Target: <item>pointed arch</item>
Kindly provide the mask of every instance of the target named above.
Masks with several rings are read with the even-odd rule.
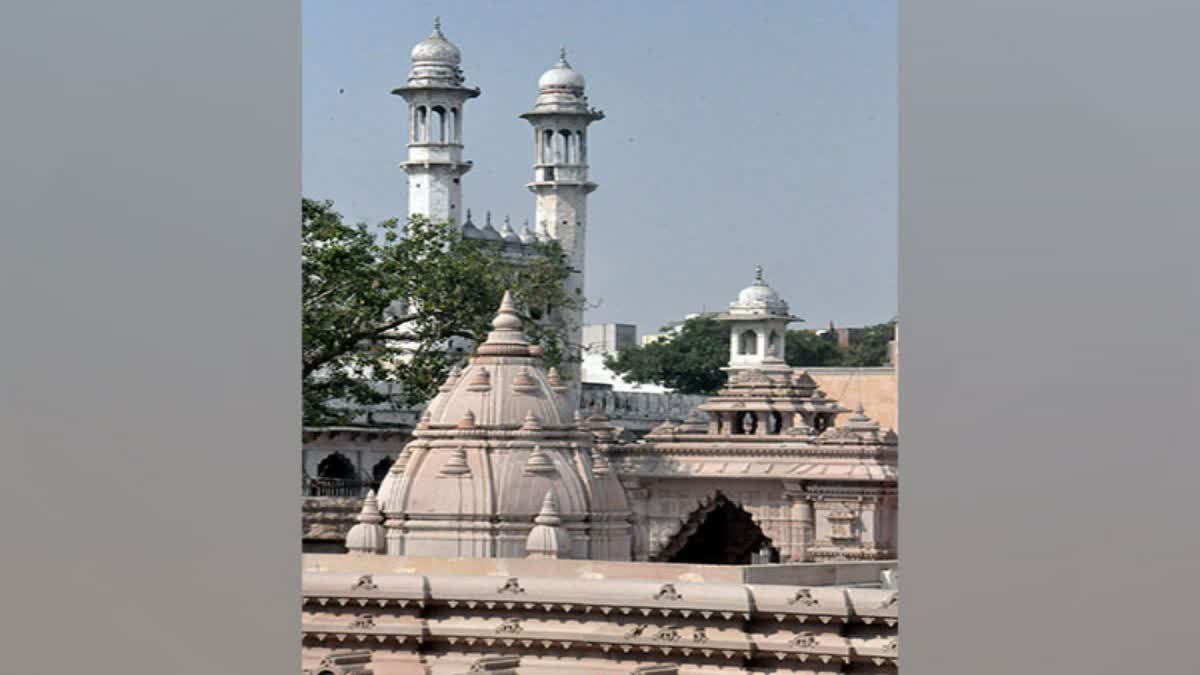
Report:
[[[334,452],[321,460],[317,468],[317,476],[320,478],[329,478],[343,480],[352,480],[357,478],[357,470],[353,462],[344,455],[339,452]]]
[[[447,112],[445,108],[441,106],[434,106],[431,110],[432,114],[431,127],[431,136],[430,141],[436,143],[443,143],[447,142]]]
[[[717,491],[711,498],[701,504],[686,519],[681,527],[658,552],[650,556],[650,561],[700,564],[743,565],[766,559],[771,562],[779,561],[779,549],[755,521],[750,512],[728,499],[721,491]]]
[[[372,483],[372,489],[378,491],[381,484],[386,477],[391,467],[395,463],[395,458],[389,457],[384,457],[375,464],[371,469]]]
[[[416,107],[414,117],[415,121],[413,138],[413,142],[418,143],[423,143],[428,141],[428,110],[424,105]]]

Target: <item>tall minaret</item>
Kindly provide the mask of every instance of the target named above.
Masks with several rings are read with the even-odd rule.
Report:
[[[405,86],[395,89],[392,93],[403,97],[409,104],[408,160],[400,164],[408,175],[409,193],[409,215],[424,215],[436,222],[449,222],[458,227],[463,209],[461,179],[473,164],[462,159],[462,110],[464,102],[479,95],[480,89],[464,87],[460,50],[442,35],[439,20],[435,19],[434,32],[411,50],[412,68]]]
[[[526,186],[536,195],[536,228],[561,243],[573,270],[567,281],[567,291],[583,299],[584,292],[587,195],[597,188],[587,177],[587,127],[593,122],[604,118],[603,113],[588,106],[584,77],[569,66],[564,48],[560,53],[560,60],[538,79],[539,91],[533,110],[522,115],[535,129],[534,180]],[[567,325],[570,361],[562,370],[570,376],[570,385],[576,397],[580,391],[580,349],[582,342],[582,307],[558,317]]]

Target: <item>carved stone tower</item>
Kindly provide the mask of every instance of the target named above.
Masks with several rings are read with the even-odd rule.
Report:
[[[585,91],[585,78],[569,65],[564,48],[560,54],[560,60],[538,79],[539,91],[533,110],[522,115],[535,129],[535,151],[534,180],[526,186],[536,195],[536,224],[538,232],[560,242],[571,264],[572,272],[566,283],[568,293],[584,298],[585,252],[587,222],[586,197],[598,186],[588,180],[587,147],[587,127],[604,116],[602,112],[589,107]],[[582,342],[582,307],[556,316],[567,326],[569,364],[564,364],[564,373],[568,374],[572,394],[577,401],[580,388],[580,350]]]
[[[403,97],[409,104],[408,160],[400,164],[408,175],[409,195],[409,215],[424,215],[436,222],[449,222],[458,227],[462,210],[462,177],[473,164],[462,159],[463,104],[480,93],[480,89],[464,87],[460,51],[441,32],[440,21],[436,20],[433,33],[411,50],[412,68],[405,86],[395,89],[392,93]]]

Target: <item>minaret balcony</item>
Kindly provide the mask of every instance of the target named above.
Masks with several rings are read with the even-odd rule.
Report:
[[[535,182],[553,182],[582,183],[587,182],[587,172],[588,166],[584,164],[534,164]]]

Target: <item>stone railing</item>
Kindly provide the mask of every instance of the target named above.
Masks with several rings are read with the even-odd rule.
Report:
[[[677,420],[684,420],[694,408],[707,400],[708,396],[671,393],[657,393],[614,391],[601,389],[584,389],[581,399],[581,408],[586,414],[601,413],[610,418],[615,424],[648,429],[668,419]]]

